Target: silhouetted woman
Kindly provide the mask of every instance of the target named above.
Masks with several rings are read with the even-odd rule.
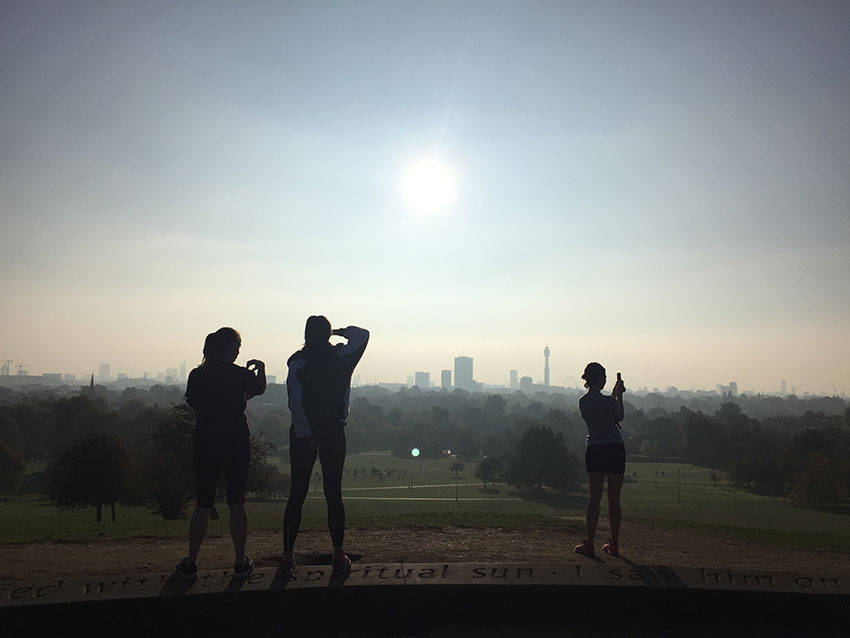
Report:
[[[626,391],[623,382],[619,377],[610,396],[601,394],[607,380],[605,368],[594,361],[586,366],[583,376],[588,391],[579,401],[580,411],[588,429],[585,461],[587,470],[590,495],[586,513],[586,539],[574,549],[578,553],[590,556],[595,556],[594,538],[600,513],[600,505],[605,477],[608,481],[608,497],[611,540],[602,547],[604,552],[614,555],[619,555],[618,545],[621,517],[620,494],[625,474],[625,449],[618,423],[623,420],[624,412],[622,394]]]
[[[247,477],[251,456],[251,440],[245,411],[248,398],[263,394],[266,388],[265,364],[256,358],[247,362],[247,368],[235,364],[241,345],[241,337],[235,329],[224,327],[206,337],[203,352],[203,363],[189,373],[185,400],[196,412],[196,426],[193,439],[193,462],[196,480],[197,503],[190,521],[188,556],[177,565],[176,573],[189,581],[197,578],[197,557],[206,532],[216,493],[218,479],[222,469],[225,475],[227,501],[230,513],[230,530],[235,552],[234,577],[245,578],[253,571],[254,562],[245,555],[248,521],[244,503]]]
[[[323,486],[328,512],[328,525],[333,548],[333,571],[336,575],[350,570],[351,562],[343,550],[345,518],[341,487],[346,450],[345,425],[349,410],[350,381],[354,369],[365,351],[370,336],[367,330],[354,326],[332,330],[330,322],[323,316],[310,316],[305,324],[305,346],[288,359],[287,391],[292,418],[290,433],[290,456],[292,483],[283,523],[283,555],[279,570],[286,572],[291,571],[295,565],[293,551],[301,520],[303,504],[309,489],[309,482],[317,455],[322,466]],[[348,343],[331,345],[328,339],[333,335],[343,337]]]

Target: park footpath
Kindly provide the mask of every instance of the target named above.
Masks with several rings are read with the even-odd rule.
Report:
[[[604,563],[591,561],[579,563],[419,563],[355,564],[348,575],[334,576],[329,566],[304,565],[285,575],[272,568],[258,568],[247,579],[235,579],[229,570],[200,571],[197,581],[183,581],[170,574],[134,574],[34,581],[0,581],[0,630],[3,636],[173,636],[537,636],[541,635],[646,636],[850,636],[850,574],[810,574],[773,571]]]

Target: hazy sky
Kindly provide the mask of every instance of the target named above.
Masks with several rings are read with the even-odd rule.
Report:
[[[709,387],[735,379],[741,388],[778,389],[783,377],[801,390],[850,392],[850,7],[846,1],[492,2],[46,2],[10,0],[0,3],[0,356],[27,365],[32,373],[63,371],[86,375],[104,361],[115,371],[139,373],[198,363],[205,334],[225,324],[243,332],[243,356],[264,358],[271,374],[284,375],[286,357],[300,346],[306,316],[325,313],[335,325],[357,324],[372,330],[372,341],[358,371],[370,381],[402,381],[416,370],[431,371],[433,381],[462,354],[474,357],[477,380],[503,384],[509,368],[541,380],[544,345],[550,344],[553,385],[573,384],[589,359],[621,371],[632,386]],[[425,214],[401,196],[401,180],[413,161],[433,157],[453,176],[457,197],[441,210]]]

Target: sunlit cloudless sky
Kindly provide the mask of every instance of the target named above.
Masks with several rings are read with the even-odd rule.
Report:
[[[225,324],[243,332],[242,357],[265,359],[270,373],[284,377],[286,357],[300,346],[306,316],[325,313],[335,325],[361,324],[373,333],[359,372],[368,381],[403,381],[415,370],[430,371],[435,382],[457,355],[473,356],[478,381],[503,384],[510,368],[541,381],[544,345],[550,345],[553,385],[573,385],[590,359],[622,372],[633,386],[712,387],[735,379],[741,389],[778,390],[781,380],[811,392],[850,392],[850,37],[850,4],[843,2],[3,2],[0,10],[0,356],[40,372],[90,373],[102,361],[133,375],[197,363],[205,334]],[[454,176],[457,195],[443,210],[417,211],[401,194],[405,170],[422,157],[438,158]]]

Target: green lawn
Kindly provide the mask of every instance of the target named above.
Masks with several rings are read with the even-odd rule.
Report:
[[[449,469],[450,459],[430,460],[400,459],[387,453],[373,452],[349,456],[343,486],[349,527],[444,526],[448,525],[513,527],[566,526],[581,528],[581,522],[571,519],[583,517],[586,503],[586,484],[565,492],[520,492],[501,483],[486,489],[474,476],[475,465],[469,462],[458,475]],[[720,473],[717,485],[712,482],[710,470],[686,464],[633,462],[626,468],[630,478],[623,490],[623,517],[663,527],[700,530],[794,547],[805,546],[850,554],[850,517],[792,506],[779,498],[758,496],[732,487]],[[183,537],[187,534],[187,520],[165,521],[140,508],[118,508],[118,522],[112,523],[106,510],[104,523],[96,524],[94,510],[60,512],[35,494],[19,494],[0,504],[0,543],[27,543],[37,541],[83,541],[96,538]],[[248,504],[251,530],[280,530],[285,502],[251,500]],[[325,529],[326,514],[320,481],[312,485],[303,516],[303,528]],[[219,505],[223,520],[211,522],[210,535],[227,534],[227,506]],[[289,468],[285,460],[273,459],[286,472]],[[384,475],[383,481],[372,475],[372,468]],[[34,467],[29,469],[34,475],[44,468]]]

